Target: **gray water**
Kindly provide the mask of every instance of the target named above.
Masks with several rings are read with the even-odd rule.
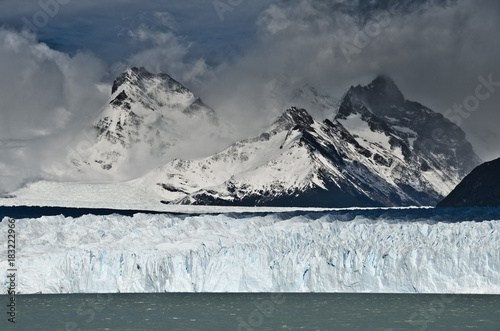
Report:
[[[500,296],[485,295],[352,294],[164,294],[43,295],[16,296],[16,326],[7,321],[8,296],[0,296],[4,312],[0,321],[0,330],[205,330],[471,330],[500,330]]]

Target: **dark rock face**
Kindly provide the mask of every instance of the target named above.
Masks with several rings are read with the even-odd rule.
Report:
[[[365,87],[360,86],[352,87],[345,96],[336,119],[344,119],[353,114],[360,114],[363,120],[367,122],[372,130],[382,132],[391,138],[391,145],[397,145],[402,148],[403,155],[414,162],[428,165],[423,168],[426,168],[430,165],[445,169],[454,168],[462,178],[482,162],[474,152],[471,144],[467,141],[463,130],[440,114],[416,102],[406,100],[392,79],[386,76],[382,75]]]
[[[263,191],[258,192],[258,194],[246,195],[240,198],[239,197],[229,201],[225,199],[221,199],[217,197],[217,192],[213,191],[203,192],[195,196],[194,203],[186,199],[180,202],[186,204],[203,205],[234,206],[243,206],[247,207],[256,206],[288,207],[292,206],[301,207],[321,207],[328,208],[334,206],[338,208],[344,208],[356,206],[359,207],[383,207],[384,205],[378,202],[372,200],[366,196],[358,192],[347,192],[335,185],[329,184],[326,190],[312,189],[305,191],[293,191],[289,192]]]
[[[442,201],[436,207],[500,207],[500,158],[493,161],[487,162],[477,167]]]

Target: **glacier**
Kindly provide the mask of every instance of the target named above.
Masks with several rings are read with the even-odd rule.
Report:
[[[16,220],[17,291],[24,294],[36,293],[227,292],[360,292],[383,293],[469,293],[500,294],[500,209],[445,209],[440,212],[428,209],[354,210],[315,212],[192,214],[139,214],[129,217],[116,214],[107,216],[85,215],[78,218],[55,216]],[[0,269],[7,271],[7,240],[1,248]],[[0,233],[7,234],[8,217],[0,221]],[[0,294],[6,294],[8,285],[5,279]]]

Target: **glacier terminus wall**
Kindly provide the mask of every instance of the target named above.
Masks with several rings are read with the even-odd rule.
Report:
[[[132,217],[116,215],[106,216],[87,215],[77,218],[58,216],[16,220],[18,281],[18,293],[199,292],[354,292],[395,293],[500,293],[500,221],[494,220],[456,222],[460,215],[435,219],[422,217],[419,210],[405,210],[400,217],[387,217],[380,213],[374,216],[368,211],[338,213],[294,213],[191,215],[164,214],[160,215],[136,214]],[[7,255],[2,253],[0,260],[0,270],[7,270]],[[4,218],[0,225],[0,233],[7,233],[8,218]],[[2,294],[6,293],[8,284],[4,283],[0,290]],[[8,251],[5,240],[2,251]]]

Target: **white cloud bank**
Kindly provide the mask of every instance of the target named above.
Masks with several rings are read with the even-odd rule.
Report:
[[[101,62],[90,54],[81,53],[71,56],[53,50],[30,35],[23,35],[13,31],[0,29],[0,151],[2,155],[0,161],[0,190],[8,190],[30,178],[37,178],[41,176],[40,165],[47,159],[59,153],[57,146],[88,122],[92,115],[101,108],[108,96],[99,87],[106,72]]]

